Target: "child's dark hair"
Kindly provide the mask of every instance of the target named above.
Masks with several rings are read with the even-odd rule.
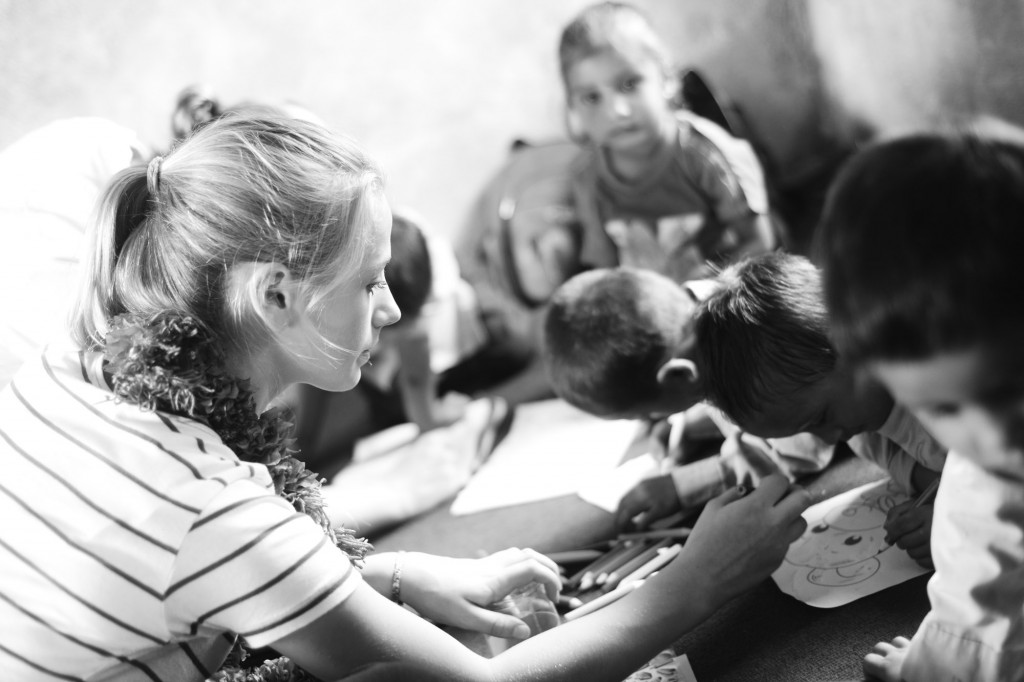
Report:
[[[679,337],[668,337],[659,323],[659,306],[676,305],[649,295],[651,289],[643,287],[645,277],[661,277],[654,273],[626,268],[590,270],[571,278],[554,293],[544,314],[542,356],[553,389],[559,397],[587,412],[602,415],[619,413],[657,395],[660,389],[657,377],[660,366],[674,354],[684,330],[678,330]],[[686,306],[687,296],[679,287],[681,306]],[[679,317],[690,311],[672,311]]]
[[[628,3],[607,1],[590,5],[580,12],[562,31],[558,51],[559,60],[563,83],[567,82],[567,73],[579,61],[607,49],[623,52],[639,50],[657,61],[666,74],[672,67],[668,52],[646,16],[640,9]]]
[[[840,173],[829,193],[815,248],[824,268],[824,287],[836,344],[852,360],[889,359],[921,359],[940,352],[956,351],[1024,328],[1024,279],[1021,262],[1024,251],[1024,131],[999,121],[989,120],[950,132],[919,133],[877,144],[854,157]]]
[[[418,316],[430,295],[433,281],[432,265],[426,239],[418,225],[410,218],[396,213],[393,217],[391,240],[392,257],[385,270],[385,276],[390,290],[403,316],[403,321],[411,320]]]
[[[725,269],[719,277],[722,286],[699,307],[694,320],[697,365],[704,373],[707,399],[735,421],[743,423],[769,405],[825,378],[836,366],[837,354],[830,340],[827,315],[822,294],[820,273],[806,257],[780,252],[774,252],[744,260]]]

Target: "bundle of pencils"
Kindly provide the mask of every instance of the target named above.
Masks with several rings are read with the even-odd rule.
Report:
[[[563,581],[563,608],[569,609],[565,616],[565,620],[572,620],[612,602],[638,587],[649,577],[666,565],[679,553],[691,529],[683,528],[663,528],[634,533],[623,534],[607,544],[605,550],[592,548],[549,554],[558,564],[567,565],[590,560],[585,565]]]

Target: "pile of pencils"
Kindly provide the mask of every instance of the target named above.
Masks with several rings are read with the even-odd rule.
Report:
[[[669,563],[681,550],[690,529],[685,527],[655,529],[641,532],[624,534],[605,544],[604,548],[590,548],[548,554],[562,566],[572,566],[587,562],[573,574],[563,580],[563,591],[558,605],[565,611],[564,620],[569,621],[596,610],[624,596],[641,585],[645,580]]]

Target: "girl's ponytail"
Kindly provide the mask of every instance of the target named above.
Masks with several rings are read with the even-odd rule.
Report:
[[[94,348],[102,344],[106,332],[107,320],[124,310],[117,298],[115,282],[115,271],[118,259],[130,237],[147,217],[151,197],[147,185],[147,168],[140,166],[134,166],[123,170],[112,179],[101,199],[95,219],[87,231],[82,256],[81,278],[77,298],[71,309],[69,324],[72,339],[82,348]]]

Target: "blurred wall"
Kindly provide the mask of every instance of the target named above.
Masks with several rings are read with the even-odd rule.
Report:
[[[441,231],[453,236],[462,226],[471,200],[502,161],[513,138],[540,140],[562,136],[562,102],[554,51],[560,27],[586,2],[579,0],[227,0],[0,0],[0,148],[33,128],[60,117],[98,114],[134,128],[157,149],[169,141],[169,116],[178,90],[191,83],[208,83],[227,105],[243,100],[296,101],[364,143],[388,170],[392,200],[415,208]],[[933,122],[948,115],[989,112],[1022,122],[1024,90],[1023,0],[646,0],[636,3],[646,9],[682,64],[698,67],[738,107],[783,182],[798,183],[870,131],[883,134]]]

